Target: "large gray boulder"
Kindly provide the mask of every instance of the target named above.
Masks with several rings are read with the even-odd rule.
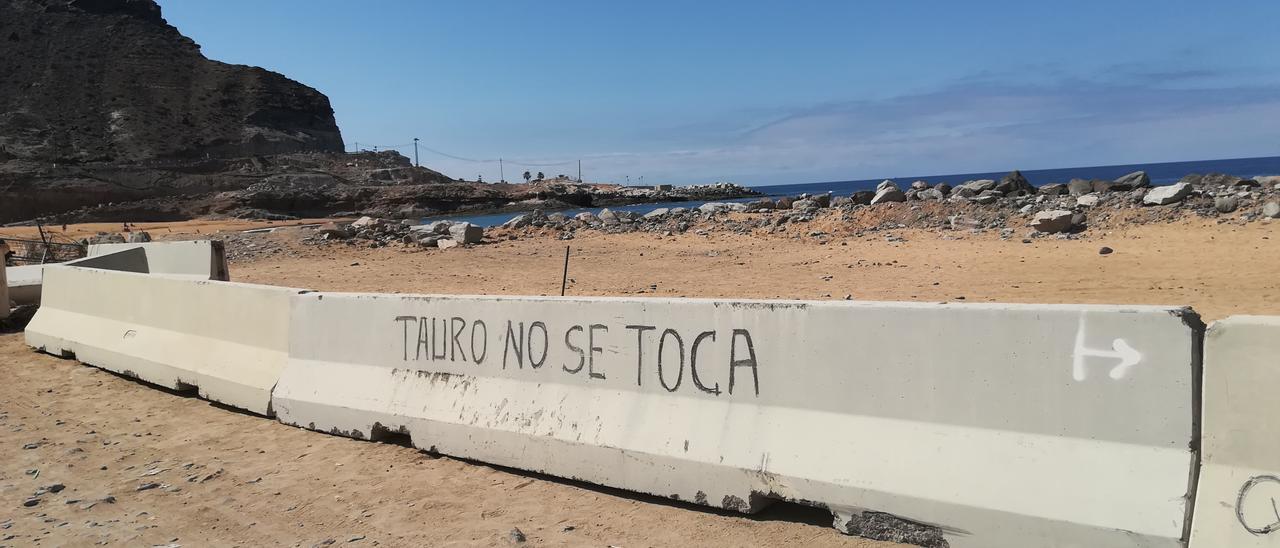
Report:
[[[349,225],[350,229],[356,230],[373,226],[378,224],[379,219],[375,219],[369,216],[363,216],[358,219]]]
[[[1232,186],[1243,180],[1241,177],[1227,174],[1217,173],[1210,173],[1200,177],[1198,181],[1193,180],[1183,179],[1184,182],[1189,182],[1194,184]]]
[[[945,197],[944,193],[936,188],[928,188],[919,191],[916,195],[917,198],[923,201],[942,201]]]
[[[776,208],[775,202],[771,199],[766,197],[753,202],[748,203],[746,211],[753,211],[772,210]]]
[[[620,220],[616,213],[606,208],[600,211],[598,217],[601,222],[606,225],[612,225],[619,224]]]
[[[511,229],[520,228],[527,226],[531,223],[531,215],[525,214],[521,214],[503,223],[502,227]]]
[[[1004,195],[1000,192],[995,190],[988,190],[982,192],[972,199],[977,203],[983,205],[987,205],[992,204],[999,200]]]
[[[1040,232],[1049,233],[1055,233],[1066,232],[1072,229],[1074,225],[1073,212],[1066,210],[1051,210],[1037,213],[1033,218],[1030,224],[1032,228]]]
[[[985,191],[991,190],[995,190],[997,185],[996,181],[988,179],[984,179],[980,180],[968,181],[956,187],[970,190],[974,195],[978,195]]]
[[[817,201],[809,198],[797,200],[792,204],[792,209],[799,210],[818,210],[821,206]]]
[[[642,218],[647,219],[652,219],[662,217],[666,215],[670,212],[670,208],[658,208],[645,214],[644,214]]]
[[[1270,175],[1268,176],[1264,176],[1254,177],[1254,181],[1258,182],[1262,186],[1275,189],[1280,189],[1280,176]]]
[[[483,228],[468,222],[456,223],[449,227],[449,234],[452,240],[464,244],[471,244],[480,243],[483,238]]]
[[[128,238],[128,243],[144,243],[151,242],[152,239],[149,233],[145,231],[134,231],[129,233]]]
[[[410,227],[410,231],[426,234],[444,235],[447,234],[452,223],[449,221],[439,220],[427,224],[414,226]]]
[[[890,188],[896,190],[900,190],[899,186],[895,182],[891,180],[886,179],[879,183],[876,188],[876,192],[878,193]]]
[[[709,214],[727,212],[732,210],[730,203],[718,202],[708,202],[701,205],[697,208],[700,212]]]
[[[893,184],[878,191],[870,203],[872,205],[891,202],[905,202],[907,198],[905,194]]]
[[[1237,210],[1239,206],[1239,199],[1235,196],[1223,196],[1215,198],[1214,205],[1215,209],[1220,213],[1226,214],[1231,213]]]
[[[1114,180],[1111,188],[1114,190],[1133,190],[1139,188],[1145,188],[1150,186],[1150,181],[1149,177],[1145,171],[1137,171],[1120,177]]]
[[[1006,175],[994,186],[993,190],[1000,192],[1007,195],[1012,194],[1030,194],[1035,193],[1036,189],[1029,182],[1019,171],[1015,170]]]
[[[1092,191],[1095,193],[1106,193],[1115,190],[1115,182],[1097,179],[1091,180]]]
[[[1193,188],[1191,184],[1183,182],[1179,182],[1172,185],[1157,187],[1153,188],[1144,195],[1143,202],[1146,205],[1165,205],[1181,201],[1188,196],[1192,192]]]
[[[1039,187],[1038,192],[1045,195],[1052,196],[1062,195],[1067,193],[1067,185],[1060,183],[1050,183]]]
[[[1280,202],[1271,201],[1263,205],[1262,212],[1264,217],[1273,219],[1280,218]]]
[[[1096,193],[1090,193],[1077,198],[1077,205],[1083,207],[1092,207],[1097,206],[1100,202],[1100,195]]]
[[[1072,179],[1067,184],[1068,195],[1079,196],[1093,192],[1094,190],[1092,181],[1081,179]]]
[[[865,190],[857,191],[851,194],[850,198],[854,204],[861,205],[870,205],[877,194],[875,191]]]

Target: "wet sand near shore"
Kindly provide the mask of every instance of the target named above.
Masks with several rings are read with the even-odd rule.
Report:
[[[512,546],[517,527],[532,545],[612,546],[895,546],[837,534],[824,511],[783,504],[752,518],[427,454],[400,446],[351,440],[292,428],[28,350],[19,333],[0,333],[0,338],[0,466],[0,545],[274,545],[311,546],[332,540],[335,545]],[[299,228],[252,236],[254,243],[279,250],[232,261],[233,280],[326,290],[419,293],[559,295],[565,245],[571,249],[568,294],[677,297],[892,300],[929,302],[1105,303],[1191,305],[1208,321],[1232,314],[1280,314],[1280,223],[1225,224],[1191,220],[1089,232],[1080,240],[1035,239],[1029,245],[988,232],[896,230],[894,243],[878,232],[857,237],[831,230],[825,244],[804,235],[601,233],[583,232],[568,242],[531,234],[468,248],[436,249],[299,244]],[[169,223],[173,231],[149,229],[159,239],[209,233],[214,224]],[[56,483],[67,487],[29,508],[22,505],[37,489]],[[266,223],[222,224],[222,229],[262,228]]]

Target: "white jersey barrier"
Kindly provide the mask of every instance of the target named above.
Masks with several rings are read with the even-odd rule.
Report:
[[[41,283],[43,265],[23,265],[21,266],[10,266],[4,269],[5,282],[0,290],[8,293],[8,303],[13,306],[18,306],[39,304],[41,289]]]
[[[228,272],[223,243],[219,241],[194,240],[141,243],[103,244],[92,244],[88,246],[87,257],[61,264],[137,272],[191,277],[196,279],[229,280]],[[38,305],[41,301],[43,269],[53,264],[7,267],[9,298],[17,305]]]
[[[186,240],[184,241],[165,241],[141,243],[90,244],[86,252],[89,258],[117,253],[124,250],[140,248],[146,250],[146,273],[191,276],[202,279],[228,281],[229,277],[223,242],[211,240]]]
[[[1280,490],[1280,397],[1280,317],[1234,316],[1214,323],[1205,336],[1203,390],[1202,458],[1191,542],[1192,548],[1237,547],[1280,547],[1280,514],[1277,510]]]
[[[7,279],[8,269],[5,265],[7,262],[8,245],[2,240],[0,240],[0,319],[8,318],[10,314],[11,302],[9,283]]]
[[[1181,546],[1188,524],[1193,468],[1193,380],[1202,325],[1190,310],[1158,307],[724,301],[647,299],[482,297],[309,293],[294,297],[289,360],[272,400],[281,422],[365,439],[407,434],[416,448],[750,513],[777,498],[830,507],[839,528],[853,533],[932,546]]]
[[[44,268],[44,302],[26,328],[26,344],[54,355],[73,356],[79,361],[172,389],[198,388],[201,397],[263,415],[270,415],[270,394],[287,359],[290,298],[302,290],[295,289],[61,265]],[[132,256],[142,250],[129,250],[104,257]]]

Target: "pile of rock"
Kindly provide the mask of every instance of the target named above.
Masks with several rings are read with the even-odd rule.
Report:
[[[614,233],[640,231],[671,233],[697,229],[711,221],[733,232],[747,232],[762,228],[777,232],[786,224],[809,221],[828,212],[838,213],[843,221],[855,221],[862,211],[900,204],[903,209],[889,209],[892,228],[995,229],[1010,233],[1023,226],[1032,230],[1028,237],[1056,234],[1069,238],[1087,228],[1089,215],[1104,221],[1116,210],[1129,209],[1140,211],[1132,222],[1172,221],[1187,213],[1216,217],[1240,211],[1239,219],[1246,221],[1280,217],[1280,177],[1243,178],[1219,174],[1189,175],[1174,185],[1152,187],[1148,174],[1138,171],[1109,181],[1077,179],[1035,187],[1017,170],[1000,179],[973,180],[956,185],[915,181],[905,189],[892,180],[882,181],[875,190],[858,191],[849,196],[815,195],[759,199],[751,202],[709,202],[694,208],[662,208],[643,215],[622,211],[603,210],[597,215],[583,212],[571,218],[563,214],[538,211],[519,216],[504,224],[503,229],[546,228],[559,230],[561,239],[572,239],[576,230],[591,229]]]
[[[421,247],[437,247],[446,249],[466,244],[478,244],[483,240],[484,232],[483,228],[468,222],[454,222],[442,220],[423,225],[410,226],[409,234],[403,237],[402,241],[407,244],[415,244]]]
[[[320,226],[314,235],[304,238],[304,242],[315,243],[329,241],[343,241],[354,246],[360,241],[368,241],[368,247],[375,248],[400,243],[422,247],[450,248],[463,245],[480,243],[484,237],[483,228],[468,222],[459,222],[442,220],[422,225],[417,224],[410,220],[394,220],[368,217],[366,216],[345,225],[330,222]]]

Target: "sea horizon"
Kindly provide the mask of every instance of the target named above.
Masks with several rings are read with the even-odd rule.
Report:
[[[885,180],[892,180],[899,183],[923,180],[932,184],[940,182],[954,183],[982,179],[998,179],[1015,170],[1019,171],[1035,186],[1053,183],[1064,183],[1073,178],[1094,178],[1110,180],[1135,171],[1147,171],[1153,185],[1170,184],[1191,173],[1203,174],[1217,172],[1244,177],[1249,177],[1280,174],[1280,156],[1252,157],[1177,161],[1034,169],[1021,169],[1013,168],[1001,171],[974,172],[924,175],[906,175],[856,179],[821,181],[802,183],[774,183],[762,185],[749,185],[748,188],[757,189],[819,185],[846,185],[852,183],[878,183]],[[1239,173],[1227,171],[1214,171],[1210,169],[1242,169],[1253,172]]]
[[[1146,171],[1154,186],[1172,184],[1189,174],[1225,173],[1246,178],[1267,175],[1280,175],[1280,156],[1131,164],[1027,170],[1019,170],[1034,187],[1057,182],[1064,183],[1074,178],[1111,180],[1136,171]],[[796,196],[803,194],[823,194],[846,195],[862,190],[870,190],[884,180],[892,180],[905,188],[916,180],[924,180],[931,184],[946,183],[953,185],[977,179],[999,179],[1014,170],[1003,171],[921,176],[907,176],[835,181],[747,186],[763,195],[729,200],[711,200],[718,202],[745,202],[767,197]],[[545,212],[558,211],[570,216],[585,212],[597,213],[601,210],[626,211],[642,214],[661,208],[686,207],[697,207],[709,201],[685,201],[549,210]],[[478,214],[452,214],[433,216],[423,219],[423,223],[443,219],[469,222],[484,227],[497,226],[527,211]]]

